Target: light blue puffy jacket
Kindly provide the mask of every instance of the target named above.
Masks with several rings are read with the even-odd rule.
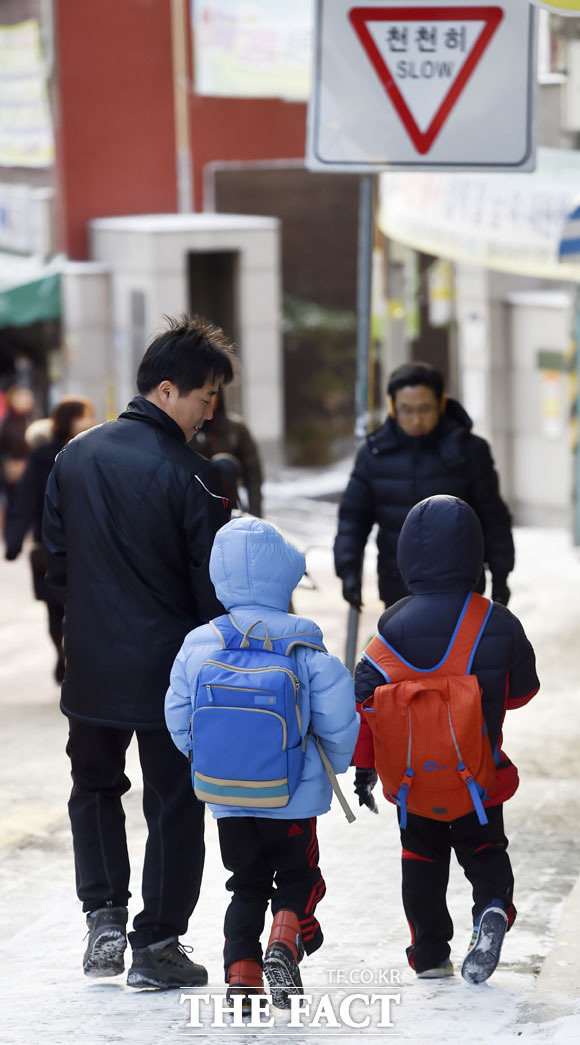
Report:
[[[263,620],[271,637],[298,636],[318,644],[322,642],[322,633],[314,622],[286,613],[292,592],[305,571],[305,557],[269,524],[252,516],[233,520],[217,531],[210,559],[210,575],[219,599],[244,632],[257,620]],[[312,724],[336,773],[342,773],[348,768],[358,735],[359,717],[355,709],[353,679],[337,657],[298,645],[294,650],[296,673],[300,681],[299,699],[304,732]],[[168,728],[177,747],[187,756],[190,745],[190,722],[198,672],[202,662],[221,647],[211,625],[203,625],[188,634],[174,663],[165,702],[165,715]],[[331,807],[332,789],[313,737],[308,735],[302,779],[289,803],[280,809],[245,809],[210,805],[215,817],[252,815],[289,819],[306,818],[322,814]],[[258,625],[253,634],[264,635],[264,630]]]

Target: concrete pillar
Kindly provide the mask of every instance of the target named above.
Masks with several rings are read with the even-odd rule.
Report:
[[[106,419],[114,408],[111,385],[112,361],[111,295],[110,272],[107,266],[95,263],[67,262],[62,271],[63,319],[64,350],[60,388],[54,389],[58,393],[81,394],[90,398],[95,406],[96,417],[99,422]]]

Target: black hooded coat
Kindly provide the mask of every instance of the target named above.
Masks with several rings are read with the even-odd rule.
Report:
[[[424,670],[437,666],[446,654],[467,596],[473,590],[480,575],[483,557],[483,538],[477,517],[465,502],[455,497],[440,495],[423,500],[411,510],[402,528],[398,544],[397,559],[399,569],[410,594],[386,610],[379,619],[378,632],[409,664]],[[539,689],[533,649],[518,619],[504,606],[494,603],[474,657],[472,669],[482,687],[482,707],[492,748],[501,747],[503,722],[506,710],[524,706]],[[356,700],[363,703],[385,679],[363,656],[355,672]],[[498,804],[513,794],[518,785],[517,769],[503,752],[498,773],[498,785],[488,804]],[[369,726],[363,723],[353,758],[355,765],[371,769],[375,763]]]
[[[396,548],[401,527],[411,507],[423,499],[436,494],[448,494],[459,497],[472,507],[480,521],[484,539],[484,559],[496,581],[503,583],[515,565],[510,513],[500,495],[498,478],[487,441],[471,432],[472,422],[463,407],[454,399],[447,399],[446,408],[437,425],[427,436],[415,437],[407,436],[392,417],[365,441],[359,452],[339,508],[339,525],[334,547],[336,574],[343,579],[350,575],[360,576],[366,541],[374,523],[378,523],[378,576],[380,597],[387,606],[406,595],[406,589],[396,570]]]

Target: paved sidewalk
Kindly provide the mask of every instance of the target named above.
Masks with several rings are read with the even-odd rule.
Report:
[[[580,559],[563,532],[520,530],[516,534],[518,565],[512,581],[514,612],[520,616],[537,651],[542,691],[528,707],[507,716],[504,745],[519,766],[522,783],[517,797],[505,807],[517,891],[518,921],[506,940],[499,969],[484,988],[469,988],[456,976],[443,984],[416,980],[404,961],[408,935],[400,900],[400,851],[394,811],[383,802],[377,818],[356,807],[357,821],[350,827],[337,807],[320,821],[321,860],[329,891],[319,910],[325,933],[325,947],[304,962],[304,978],[310,993],[338,992],[337,979],[342,976],[350,990],[365,991],[363,975],[375,990],[382,974],[389,972],[400,997],[392,1009],[394,1027],[379,1033],[421,1045],[444,1041],[561,1043],[580,1040],[580,953],[576,934],[580,912],[577,753],[580,748]],[[265,1031],[188,1027],[188,1005],[179,992],[134,992],[119,977],[107,982],[85,980],[81,970],[84,924],[74,887],[66,804],[70,782],[64,750],[67,723],[58,711],[58,690],[52,678],[53,655],[46,633],[44,605],[32,602],[27,564],[24,558],[11,565],[0,561],[0,708],[2,744],[0,768],[0,954],[4,974],[0,1002],[0,1043],[66,1045],[80,1037],[90,1045],[160,1045],[174,1039],[219,1045],[223,1042],[315,1042],[331,1035],[323,1026],[286,1030],[282,1024]],[[306,551],[308,570],[317,587],[301,585],[295,595],[296,610],[322,624],[330,651],[343,654],[346,611],[332,567],[333,505],[270,499],[269,514]],[[214,823],[208,817],[206,870],[200,901],[186,939],[209,969],[211,994],[223,992],[221,924],[227,900]],[[138,760],[131,749],[127,773],[136,784],[126,798],[127,823],[134,869],[131,915],[138,910],[139,866],[144,840]],[[451,868],[450,905],[455,925],[453,958],[457,968],[470,936],[470,893],[458,868]],[[362,645],[374,630],[380,607],[375,591],[373,548],[365,566],[365,607],[360,634]],[[342,1028],[334,1033],[349,1042],[374,1031]],[[343,784],[349,799],[352,792],[352,770]]]

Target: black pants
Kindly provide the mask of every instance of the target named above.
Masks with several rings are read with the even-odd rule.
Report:
[[[472,887],[473,899],[472,915],[474,923],[485,906],[498,899],[506,910],[509,928],[517,915],[512,901],[514,882],[503,824],[503,807],[499,805],[486,809],[488,825],[480,825],[476,814],[472,813],[447,823],[409,814],[406,828],[400,831],[402,846],[402,890],[404,910],[411,930],[412,942],[407,951],[409,963],[417,972],[440,966],[450,955],[449,943],[453,935],[453,926],[446,902],[451,849],[455,851],[456,857]]]
[[[58,658],[62,659],[64,655],[63,648],[63,629],[64,607],[57,603],[47,602],[48,624],[49,635],[57,651]]]
[[[316,818],[292,820],[248,816],[244,817],[224,817],[217,820],[222,858],[225,868],[233,874],[225,885],[233,895],[224,920],[224,963],[226,972],[232,962],[249,958],[262,962],[260,938],[264,928],[266,910],[271,899],[272,915],[281,910],[292,910],[299,919],[305,952],[312,953],[321,946],[323,939],[322,931],[313,911],[326,892],[326,887],[318,865],[319,853],[316,831]]]
[[[199,895],[204,859],[204,806],[194,796],[188,762],[174,745],[168,732],[163,730],[136,731],[143,778],[143,810],[148,829],[142,880],[143,909],[134,919],[134,931],[128,935],[132,947],[143,947],[157,941],[184,933]],[[125,755],[133,734],[132,730],[96,726],[70,719],[67,752],[70,758],[73,786],[69,802],[75,862],[77,894],[87,912],[107,905],[126,906],[129,898],[130,869],[125,828],[125,816],[121,800],[132,784],[125,774]]]

